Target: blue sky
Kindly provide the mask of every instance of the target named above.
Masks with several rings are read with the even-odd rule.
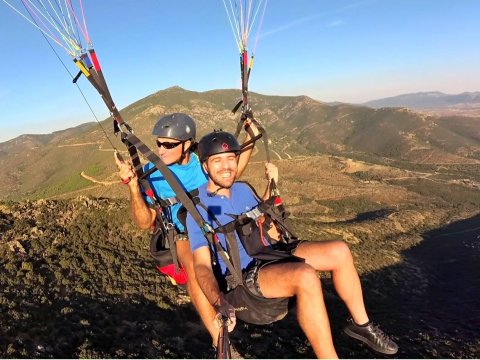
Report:
[[[250,91],[273,95],[307,95],[322,102],[339,101],[356,103],[406,93],[424,91],[441,91],[447,93],[458,93],[466,91],[480,91],[480,0],[269,0],[256,51],[256,58],[249,85]],[[222,0],[83,0],[89,32],[116,104],[120,109],[154,92],[176,85],[195,91],[240,87],[238,53]],[[68,74],[38,30],[14,13],[0,0],[0,31],[2,42],[0,93],[0,142],[27,133],[47,133],[95,120]],[[102,100],[85,79],[80,79],[80,86],[99,119],[103,120],[108,114]],[[71,72],[76,73],[74,64],[62,49],[53,45]]]

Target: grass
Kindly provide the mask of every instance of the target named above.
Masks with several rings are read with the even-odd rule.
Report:
[[[480,206],[480,197],[478,194],[478,190],[465,187],[461,185],[440,183],[426,179],[416,178],[417,179],[399,180],[392,180],[391,183],[395,185],[399,185],[404,187],[411,191],[430,198],[438,199],[455,206],[463,205],[461,206],[469,205],[475,207]]]
[[[91,182],[85,179],[78,174],[70,175],[70,176],[64,180],[37,191],[29,195],[28,197],[34,199],[47,198],[54,197],[60,194],[68,193],[80,190],[91,186]]]

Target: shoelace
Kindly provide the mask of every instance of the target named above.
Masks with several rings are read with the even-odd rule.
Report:
[[[379,339],[382,340],[386,341],[386,344],[384,345],[388,345],[389,341],[390,341],[390,337],[380,329],[379,325],[375,324],[372,323],[372,328]]]

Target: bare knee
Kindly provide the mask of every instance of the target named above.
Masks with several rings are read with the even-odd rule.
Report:
[[[292,271],[291,278],[294,282],[298,291],[310,291],[314,289],[321,289],[321,283],[316,270],[311,266],[307,264],[302,264],[296,268],[296,269]]]
[[[337,268],[340,267],[347,265],[345,264],[353,263],[353,258],[350,250],[348,246],[345,242],[341,241],[336,241],[332,243],[330,248],[329,255],[332,259],[335,259],[335,263]]]

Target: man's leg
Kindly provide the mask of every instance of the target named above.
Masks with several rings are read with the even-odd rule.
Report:
[[[297,256],[305,259],[306,263],[310,265],[318,271],[330,271],[332,274],[332,280],[339,297],[343,300],[356,324],[366,324],[369,320],[364,303],[362,289],[359,277],[353,262],[353,258],[347,244],[341,241],[335,241],[309,242],[303,241],[297,248],[294,253]]]
[[[347,326],[344,330],[346,334],[365,343],[376,351],[385,354],[395,354],[398,350],[397,344],[390,339],[378,326],[370,322],[365,308],[360,280],[354,265],[352,256],[348,247],[344,242],[338,241],[330,241],[326,242],[302,242],[295,251],[295,255],[305,259],[305,261],[318,271],[331,271],[333,283],[338,294],[346,305],[352,317],[348,322]]]
[[[299,324],[310,342],[315,353],[320,358],[336,358],[337,356],[333,343],[328,316],[325,306],[321,285],[316,270],[312,267],[302,262],[292,262],[267,265],[260,269],[258,277],[258,284],[263,295],[267,298],[289,297],[293,296],[297,296],[297,315]]]
[[[188,277],[187,285],[187,291],[204,325],[209,332],[212,338],[213,345],[216,346],[217,344],[219,329],[214,326],[214,321],[216,314],[214,309],[205,296],[196,279],[193,262],[193,256],[190,245],[189,240],[181,240],[175,242],[179,260],[186,272]]]

